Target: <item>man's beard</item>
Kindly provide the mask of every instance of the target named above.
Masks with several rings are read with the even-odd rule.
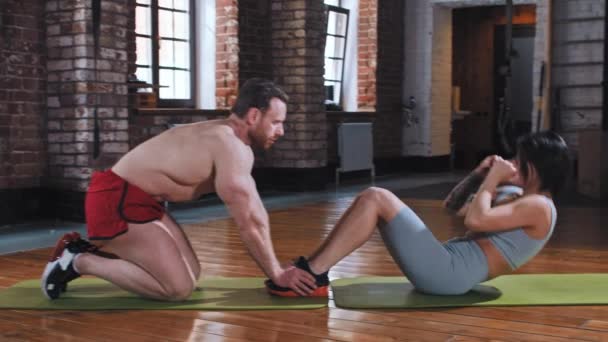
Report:
[[[249,133],[249,138],[251,142],[251,146],[253,149],[260,150],[267,150],[270,146],[266,147],[266,142],[268,141],[263,134],[261,134],[255,131],[253,131]]]

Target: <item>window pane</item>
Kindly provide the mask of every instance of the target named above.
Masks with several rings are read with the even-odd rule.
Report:
[[[159,59],[159,66],[170,67],[175,67],[174,54],[174,41],[162,40],[162,38],[160,42]]]
[[[176,99],[190,99],[190,87],[191,83],[190,78],[190,72],[186,71],[174,71],[175,79],[175,88],[174,95]]]
[[[136,37],[136,51],[137,57],[136,64],[145,65],[150,65],[152,62],[152,42],[150,38]]]
[[[151,7],[146,7],[136,6],[136,25],[135,32],[139,34],[146,35],[151,35]]]
[[[328,33],[331,34],[346,36],[347,14],[341,13],[330,11],[328,18]]]
[[[190,52],[189,47],[190,47],[189,43],[185,42],[174,42],[175,50],[175,67],[180,68],[190,69]]]
[[[189,39],[189,28],[190,30],[189,14],[176,12],[174,14],[175,30],[174,35],[175,33],[175,38],[184,39]]]
[[[174,71],[165,69],[159,69],[159,83],[161,87],[159,93],[159,97],[163,99],[170,99],[174,98],[174,91],[175,87],[174,78]]]
[[[184,71],[178,71],[163,69],[159,69],[159,75],[160,81],[162,86],[169,86],[166,88],[160,88],[160,98],[165,99],[190,99],[191,97],[190,92],[191,94],[190,85],[191,84],[190,77],[190,72]]]
[[[170,38],[174,37],[173,24],[173,12],[165,10],[159,10],[159,34],[161,37],[165,37]]]
[[[174,3],[174,7],[175,9],[180,10],[189,11],[189,0],[174,0],[173,3]]]
[[[340,81],[342,77],[342,60],[335,60],[326,58],[325,61],[325,71],[324,78],[328,80],[336,80]]]
[[[173,8],[173,0],[159,0],[158,2],[158,6],[161,7],[169,8]]]
[[[325,57],[332,57],[343,58],[344,56],[344,47],[345,39],[343,38],[335,37],[331,36],[327,36],[325,52]]]
[[[136,73],[135,73],[138,79],[139,80],[144,81],[151,84],[152,82],[152,72],[150,68],[149,67],[137,66]]]
[[[325,81],[324,85],[326,90],[327,99],[332,101],[335,103],[340,104],[341,84],[342,83],[336,82]]]
[[[340,0],[325,0],[324,3],[328,5],[339,6],[340,6]]]
[[[137,0],[136,2],[137,4],[150,5],[150,0]]]

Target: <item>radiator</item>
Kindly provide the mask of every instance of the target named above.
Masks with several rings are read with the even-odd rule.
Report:
[[[363,170],[370,170],[373,183],[375,175],[375,168],[373,162],[373,146],[372,123],[344,123],[338,125],[338,153],[340,164],[336,171],[336,183],[339,184],[339,177],[341,172],[345,172]]]

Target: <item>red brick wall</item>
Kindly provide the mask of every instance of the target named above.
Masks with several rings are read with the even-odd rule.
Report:
[[[404,21],[403,2],[399,0],[386,0],[378,2],[378,45],[377,68],[377,113],[374,123],[374,142],[375,158],[388,158],[400,156],[401,152],[402,129],[401,120],[401,106],[403,67],[404,60],[403,55],[403,33]]]
[[[377,14],[378,0],[359,0],[358,47],[358,107],[360,111],[370,110],[374,110],[376,105],[376,78],[377,56]]]
[[[239,65],[239,40],[238,36],[239,26],[239,7],[238,0],[216,0],[216,105],[218,109],[223,109],[230,108],[235,101],[238,89]]]
[[[45,133],[44,115],[46,110],[46,76],[45,71],[46,59],[44,45],[44,6],[46,1],[38,0],[4,0],[0,5],[0,189],[34,188],[40,186],[40,181],[46,170]]]

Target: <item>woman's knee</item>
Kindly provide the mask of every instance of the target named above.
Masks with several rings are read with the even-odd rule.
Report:
[[[381,204],[385,198],[386,199],[389,195],[390,193],[391,192],[387,190],[382,188],[376,187],[369,187],[360,194],[360,199],[366,202],[370,202],[377,205]]]
[[[377,187],[370,187],[362,192],[360,196],[361,200],[367,205],[376,207],[378,216],[385,221],[390,220],[404,205],[399,198],[390,191],[386,189]]]

